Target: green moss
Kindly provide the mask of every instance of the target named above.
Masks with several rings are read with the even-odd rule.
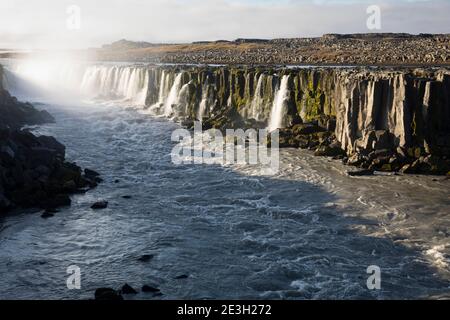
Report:
[[[315,87],[314,84],[313,76],[311,75],[308,82],[307,91],[304,96],[303,103],[303,110],[304,118],[306,118],[302,120],[310,121],[314,120],[323,115],[323,103],[325,96],[320,87],[319,82]]]

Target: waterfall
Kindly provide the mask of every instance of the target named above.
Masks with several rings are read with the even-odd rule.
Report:
[[[82,94],[92,98],[113,99],[121,100],[124,102],[130,102],[135,105],[145,105],[149,81],[149,77],[148,70],[144,67],[128,67],[106,66],[88,66],[85,71],[81,83],[80,90]]]
[[[11,75],[9,81],[11,84],[20,81],[22,87],[27,88],[27,92],[31,93],[30,97],[45,96],[62,98],[63,100],[70,96],[74,98],[112,100],[129,103],[135,105],[145,105],[147,98],[150,77],[148,67],[135,65],[129,66],[121,65],[117,66],[109,65],[92,65],[81,63],[72,63],[59,61],[37,60],[25,60],[21,61],[13,62],[6,66]]]
[[[208,85],[206,84],[204,84],[202,90],[202,97],[196,116],[197,120],[202,121],[203,118],[206,114],[208,107],[208,105],[210,101],[209,96]]]
[[[158,103],[163,104],[164,102],[166,90],[166,72],[163,70],[161,74],[161,77],[159,90],[158,99]]]
[[[177,104],[181,87],[181,83],[182,73],[178,73],[171,88],[168,96],[166,101],[164,105],[164,115],[168,117],[173,113],[173,105]]]
[[[258,78],[256,89],[255,88],[254,96],[251,103],[250,110],[248,117],[249,118],[257,120],[261,120],[260,117],[261,113],[258,111],[262,109],[263,101],[263,97],[262,86],[264,79],[264,74],[260,74]]]
[[[268,129],[270,132],[280,128],[282,128],[282,123],[284,112],[285,112],[284,107],[289,98],[289,94],[288,85],[289,77],[288,75],[284,75],[281,80],[281,83],[275,95],[272,107],[269,124]]]

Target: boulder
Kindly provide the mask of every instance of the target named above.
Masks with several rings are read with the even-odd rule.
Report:
[[[103,200],[99,201],[98,201],[94,203],[91,207],[91,209],[97,210],[102,209],[103,209],[107,208],[108,204],[108,202]]]
[[[152,254],[145,254],[138,258],[138,261],[145,262],[149,261],[154,258],[154,255]]]
[[[338,144],[332,144],[328,146],[325,145],[321,146],[320,145],[317,149],[314,154],[316,156],[323,156],[332,157],[343,156],[346,154],[345,153],[340,147]]]
[[[84,172],[85,177],[89,178],[93,178],[101,176],[100,175],[99,173],[93,170],[86,168],[85,167]]]
[[[142,290],[142,292],[149,293],[153,293],[160,292],[160,288],[159,290],[158,288],[147,285],[143,285]]]
[[[109,300],[116,301],[123,300],[123,298],[121,294],[115,290],[111,288],[100,288],[95,291],[95,300]]]
[[[364,169],[365,170],[349,171],[347,173],[348,175],[353,177],[364,176],[370,176],[374,175],[374,170]]]
[[[311,134],[324,131],[324,129],[320,128],[317,124],[309,123],[302,123],[294,126],[293,126],[292,130],[294,135],[304,135]]]
[[[128,284],[126,283],[122,286],[121,291],[121,293],[124,294],[137,294],[138,292]]]

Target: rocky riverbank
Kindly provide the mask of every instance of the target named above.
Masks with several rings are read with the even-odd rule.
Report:
[[[65,161],[65,147],[54,138],[49,136],[36,136],[27,130],[21,128],[25,125],[34,125],[55,121],[49,113],[35,109],[31,104],[20,102],[3,89],[0,81],[0,212],[5,212],[17,208],[38,208],[47,209],[46,215],[50,215],[53,210],[60,206],[71,205],[69,194],[79,192],[84,192],[93,187],[100,181],[97,173],[90,170],[83,171],[76,164]],[[0,67],[0,79],[2,79],[2,71]]]

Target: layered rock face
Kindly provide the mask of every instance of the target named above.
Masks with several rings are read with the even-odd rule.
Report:
[[[89,170],[83,174],[80,168],[74,164],[65,161],[65,147],[52,137],[46,136],[36,136],[20,127],[26,124],[32,125],[55,121],[47,112],[34,109],[30,104],[18,102],[16,98],[12,97],[0,84],[0,213],[19,207],[39,207],[50,210],[56,207],[70,204],[69,193],[84,192],[89,188],[94,187],[99,180],[96,174]],[[0,79],[3,77],[0,68]]]
[[[372,170],[415,172],[443,174],[449,172],[450,142],[450,89],[448,69],[374,68],[365,67],[339,68],[296,68],[280,67],[212,66],[92,65],[80,70],[65,70],[70,74],[81,74],[74,84],[80,84],[80,92],[94,98],[119,100],[148,109],[150,113],[173,118],[190,127],[195,120],[201,120],[204,128],[259,128],[280,129],[280,146],[308,148],[314,150],[317,155],[327,155],[342,158],[346,163]]]
[[[316,150],[318,154],[342,155],[348,163],[376,170],[396,171],[402,169],[408,172],[447,173],[450,153],[450,72],[446,69],[433,70],[417,69],[401,69],[337,68],[273,69],[237,67],[195,67],[187,68],[166,67],[149,69],[149,83],[146,104],[157,112],[180,119],[186,124],[196,119],[202,119],[205,128],[259,128],[275,126],[281,129],[281,146],[306,147]]]

